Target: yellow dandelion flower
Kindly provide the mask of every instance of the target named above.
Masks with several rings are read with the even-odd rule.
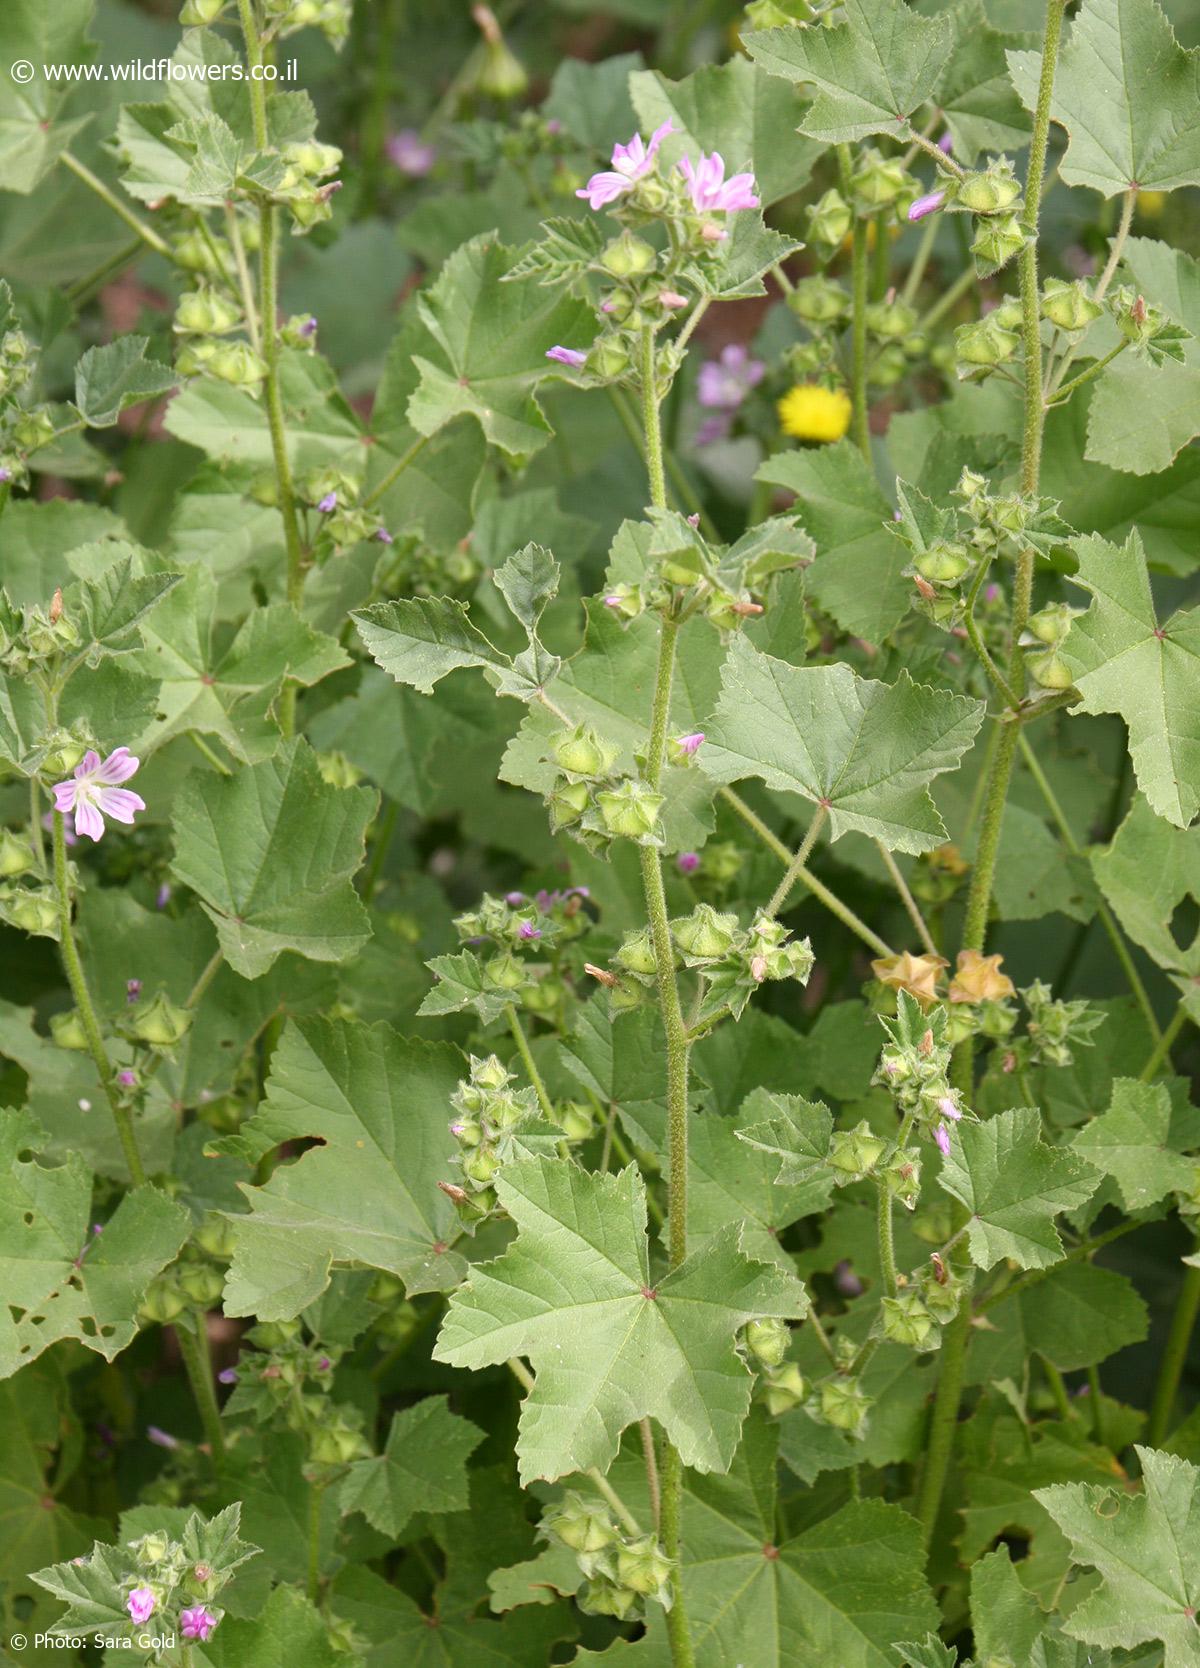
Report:
[[[782,429],[787,434],[801,440],[820,442],[833,442],[843,437],[849,428],[852,412],[852,402],[845,390],[832,390],[817,384],[801,384],[795,386],[776,403]]]

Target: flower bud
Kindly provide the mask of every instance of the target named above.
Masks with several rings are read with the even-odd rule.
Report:
[[[572,731],[559,732],[550,742],[550,757],[559,768],[571,777],[592,780],[602,779],[610,775],[620,752],[619,746],[603,739],[589,726],[581,724]]]
[[[587,356],[584,368],[592,375],[603,381],[613,381],[624,375],[631,363],[628,350],[618,338],[611,336],[601,336],[594,343]]]
[[[970,251],[982,261],[995,268],[1001,267],[1020,252],[1026,240],[1026,235],[1018,218],[1014,214],[983,221],[980,225]]]
[[[968,173],[958,183],[956,194],[957,203],[972,213],[980,216],[999,214],[1011,209],[1020,197],[1021,186],[1015,176],[1012,164],[1006,157],[990,164],[987,170]]]
[[[868,330],[885,339],[898,340],[909,334],[916,326],[917,316],[913,308],[901,302],[880,301],[869,305],[864,313]]]
[[[841,285],[821,275],[813,275],[799,280],[787,297],[787,304],[797,316],[809,323],[826,323],[835,321],[845,316],[849,307],[849,297]]]
[[[470,1079],[472,1084],[481,1089],[493,1092],[505,1089],[515,1076],[505,1066],[498,1056],[494,1053],[483,1059],[472,1056],[470,1062]]]
[[[601,265],[614,277],[622,278],[642,275],[654,267],[657,259],[656,252],[650,244],[626,230],[606,246],[600,257]]]
[[[767,1368],[760,1378],[758,1390],[770,1414],[776,1417],[801,1403],[807,1394],[808,1386],[797,1364],[789,1361],[773,1368]]]
[[[57,928],[57,910],[54,900],[47,893],[22,890],[17,890],[8,897],[0,897],[0,913],[10,924],[31,935],[55,937]]]
[[[839,1184],[861,1179],[872,1172],[888,1142],[873,1132],[866,1121],[862,1120],[853,1130],[835,1132],[830,1142],[827,1162],[836,1173]]]
[[[921,1296],[915,1291],[903,1291],[896,1296],[882,1298],[881,1315],[884,1335],[896,1343],[919,1350],[935,1347],[939,1341],[938,1326]]]
[[[1045,654],[1033,656],[1027,660],[1026,665],[1029,674],[1040,687],[1058,691],[1070,689],[1073,684],[1073,676],[1066,663],[1054,649]]]
[[[216,21],[224,8],[225,0],[184,0],[179,17],[179,22],[182,27],[207,27]]]
[[[239,324],[242,316],[240,310],[232,301],[210,288],[204,287],[198,290],[185,293],[180,299],[175,312],[174,328],[177,333],[204,335],[223,334]]]
[[[557,832],[578,822],[589,808],[591,797],[590,790],[586,782],[572,782],[564,777],[557,781],[548,798],[552,831]]]
[[[913,1149],[899,1148],[890,1156],[882,1171],[884,1183],[890,1193],[895,1197],[909,1210],[914,1209],[919,1199],[921,1172],[921,1162],[919,1154]]]
[[[208,360],[206,368],[214,375],[236,387],[255,389],[262,383],[266,375],[266,365],[260,356],[247,343],[239,341],[221,344]]]
[[[1070,282],[1050,277],[1044,281],[1041,302],[1040,315],[1064,331],[1073,332],[1083,330],[1103,313],[1103,308],[1091,299],[1086,286],[1080,281]]]
[[[830,189],[810,208],[808,229],[810,242],[836,248],[845,239],[852,225],[852,212],[842,195],[835,189]]]
[[[716,960],[727,954],[733,946],[738,928],[736,915],[731,913],[719,913],[710,904],[702,903],[696,906],[691,915],[674,920],[670,924],[673,941],[689,963]]]
[[[613,836],[632,839],[644,844],[654,843],[658,837],[658,818],[665,798],[637,779],[625,778],[616,789],[598,791],[594,798],[605,829]]]
[[[489,959],[483,970],[483,982],[488,988],[498,990],[517,990],[527,981],[527,974],[519,961],[509,951],[504,950]]]
[[[316,178],[334,173],[342,162],[342,153],[338,147],[310,139],[294,142],[285,147],[282,154],[285,162],[299,170],[305,176]]]
[[[869,1408],[872,1404],[855,1378],[838,1377],[825,1381],[820,1388],[820,1413],[827,1423],[852,1435],[858,1436],[864,1433]]]
[[[153,1046],[168,1048],[177,1044],[190,1028],[193,1018],[192,1010],[175,1006],[161,991],[148,1006],[141,1006],[135,1011],[130,1033],[137,1039]]]
[[[463,1115],[454,1120],[450,1125],[450,1130],[458,1143],[464,1147],[473,1147],[479,1145],[482,1138],[481,1124],[476,1119]]]
[[[744,1336],[747,1350],[766,1366],[777,1367],[782,1363],[790,1343],[790,1330],[784,1321],[773,1317],[767,1317],[750,1321],[745,1327]]]
[[[656,964],[651,936],[648,929],[643,929],[639,932],[627,934],[621,946],[617,951],[613,959],[628,972],[644,976],[652,976],[656,971]]]
[[[529,79],[524,67],[502,38],[487,41],[484,61],[476,82],[479,91],[490,97],[506,101],[518,98],[526,91]]]
[[[461,1167],[464,1175],[479,1187],[487,1186],[492,1181],[500,1166],[494,1151],[481,1144],[464,1155],[461,1160]]]
[[[1060,644],[1065,638],[1077,613],[1069,604],[1060,602],[1048,605],[1030,616],[1027,623],[1027,629],[1038,641],[1051,646]]]
[[[29,871],[35,866],[32,849],[28,843],[5,828],[0,830],[0,879],[7,880]]]
[[[664,1591],[670,1581],[673,1565],[659,1547],[656,1537],[652,1533],[617,1546],[617,1580],[620,1585],[644,1596],[655,1596]]]
[[[73,1009],[51,1015],[49,1023],[51,1036],[56,1046],[67,1050],[80,1051],[87,1051],[89,1043],[83,1020],[79,1010]]]
[[[971,558],[964,546],[958,543],[940,542],[931,546],[914,559],[913,567],[930,583],[951,587],[956,586],[972,565]]]
[[[567,1101],[556,1106],[555,1115],[555,1122],[570,1143],[586,1140],[594,1131],[594,1117],[590,1107],[578,1101]]]
[[[188,1299],[199,1308],[208,1309],[220,1300],[224,1287],[224,1278],[219,1269],[208,1263],[185,1263],[180,1267],[178,1277],[180,1288]]]
[[[619,1620],[629,1619],[637,1611],[640,1601],[639,1594],[632,1589],[618,1586],[602,1575],[592,1577],[576,1595],[577,1602],[585,1614],[606,1615]]]
[[[876,208],[893,203],[912,182],[899,159],[884,156],[873,147],[865,147],[850,181],[860,203]]]
[[[214,1211],[207,1214],[193,1235],[194,1242],[198,1248],[213,1258],[228,1260],[233,1255],[233,1224],[225,1217]]]
[[[138,1309],[138,1318],[147,1323],[168,1324],[174,1321],[188,1306],[173,1277],[163,1276],[151,1283]]]
[[[1017,333],[1002,327],[998,310],[984,319],[958,327],[955,332],[955,361],[968,366],[989,368],[1005,363],[1013,357],[1021,343]]]
[[[611,1517],[605,1508],[589,1503],[576,1494],[568,1494],[564,1500],[562,1509],[543,1521],[543,1529],[549,1534],[575,1552],[595,1553],[615,1544],[619,1535]]]
[[[150,1567],[161,1563],[166,1559],[170,1550],[170,1540],[164,1531],[156,1531],[145,1535],[129,1544],[134,1553],[137,1564],[143,1567]]]

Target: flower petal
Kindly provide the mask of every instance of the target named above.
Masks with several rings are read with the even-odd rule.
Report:
[[[139,795],[129,790],[107,786],[100,789],[97,795],[97,799],[100,810],[105,814],[124,824],[132,824],[135,812],[145,810],[145,803]]]
[[[122,746],[110,753],[100,766],[96,778],[103,783],[113,785],[119,784],[130,778],[139,769],[140,761],[136,756],[131,755],[127,747]]]
[[[65,781],[54,785],[52,790],[54,797],[56,810],[64,814],[70,812],[74,805],[76,794],[76,783],[72,781]]]
[[[74,815],[74,825],[77,836],[85,836],[96,842],[101,838],[105,830],[105,824],[99,811],[90,799],[80,795],[76,801]]]
[[[584,187],[576,191],[576,196],[587,200],[594,211],[601,209],[631,189],[632,182],[621,174],[607,171],[594,174]]]
[[[76,766],[73,774],[78,781],[89,777],[94,773],[99,770],[101,763],[98,753],[89,749],[84,755],[80,763]]]

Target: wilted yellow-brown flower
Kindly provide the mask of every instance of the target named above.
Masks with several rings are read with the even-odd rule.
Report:
[[[903,952],[899,955],[872,961],[872,971],[881,984],[889,988],[907,991],[926,1007],[939,999],[936,984],[941,971],[950,964],[940,956],[923,955],[915,956],[908,952]]]
[[[998,1000],[1016,994],[1011,980],[1000,971],[1001,955],[985,956],[974,950],[964,950],[958,953],[956,973],[949,989],[949,1000],[956,1003],[977,1003],[987,1000]]]

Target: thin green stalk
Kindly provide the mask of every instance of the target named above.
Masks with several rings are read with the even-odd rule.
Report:
[[[307,1568],[306,1591],[309,1602],[316,1606],[320,1595],[320,1545],[321,1511],[325,1484],[310,1480],[308,1488],[307,1535]]]
[[[661,1518],[661,1487],[652,1422],[648,1417],[642,1419],[639,1424],[652,1518],[656,1533],[660,1532]]]
[[[193,744],[204,759],[220,774],[224,776],[230,776],[232,772],[230,768],[215,752],[198,731],[190,730],[188,734]]]
[[[205,1315],[195,1311],[187,1322],[176,1326],[174,1330],[213,1464],[219,1467],[224,1461],[225,1447],[205,1326]]]
[[[429,442],[430,436],[420,435],[406,450],[384,476],[365,496],[362,501],[364,508],[373,508],[421,452]]]
[[[1104,299],[1120,261],[1130,230],[1139,188],[1135,187],[1125,193],[1118,228],[1111,244],[1108,260],[1092,292],[1093,299],[1098,303]],[[1059,389],[1066,372],[1079,350],[1082,342],[1068,342],[1059,364],[1049,379],[1047,398],[1053,397]]]
[[[1069,1421],[1075,1416],[1062,1374],[1054,1365],[1043,1357],[1042,1364],[1051,1393],[1060,1416],[1065,1421]]]
[[[68,877],[64,818],[56,809],[53,814],[53,864],[59,912],[60,947],[70,990],[83,1025],[88,1047],[113,1116],[127,1167],[134,1186],[145,1185],[147,1178],[138,1150],[130,1111],[119,1093],[88,987],[82,963],[74,937],[72,918],[72,897]]]
[[[1104,900],[1099,901],[1097,913],[1155,1042],[1159,1040],[1160,1028],[1147,992],[1112,911]],[[1083,855],[1059,801],[1026,736],[1022,731],[1019,740],[1023,761],[1038,788],[1057,827],[1064,846],[1073,857]]]
[[[636,1536],[642,1533],[637,1519],[608,1480],[595,1466],[586,1469],[584,1473],[620,1519],[630,1533]],[[510,1371],[527,1393],[533,1391],[536,1380],[519,1358],[513,1357],[506,1362]]]
[[[250,343],[256,352],[261,352],[261,332],[253,287],[238,215],[232,203],[225,203],[226,228],[233,252],[242,304]]]
[[[974,615],[974,611],[978,596],[991,566],[991,557],[984,557],[980,562],[967,597],[964,612],[964,624],[971,645],[997,691],[1008,706],[1015,708],[1019,703],[994,661],[984,642]]]
[[[826,909],[838,919],[879,957],[891,957],[894,953],[891,947],[883,940],[828,888],[806,869],[797,870],[796,877]],[[744,800],[731,788],[721,788],[719,793],[785,866],[792,864],[793,855],[785,843],[779,839]]]
[[[852,242],[852,312],[851,343],[852,363],[851,386],[853,438],[866,459],[870,462],[870,439],[867,394],[867,349],[866,310],[868,303],[868,267],[867,222],[860,217],[854,223]]]
[[[124,223],[145,244],[159,254],[170,259],[171,253],[170,245],[152,228],[144,222],[94,173],[68,150],[60,152],[60,161],[95,193]]]
[[[804,838],[776,887],[767,906],[766,915],[768,919],[775,917],[786,901],[798,876],[806,870],[807,861],[828,815],[828,806],[819,804]]]
[[[274,205],[265,201],[260,204],[259,309],[262,355],[266,369],[264,399],[271,441],[280,514],[283,526],[287,561],[286,580],[287,601],[299,608],[303,592],[304,557],[287,446],[285,420],[280,379],[280,346],[278,330],[278,219]],[[255,144],[260,152],[269,147],[265,81],[252,77],[248,84]],[[253,0],[237,0],[248,63],[252,71],[263,64],[262,43],[255,20]],[[296,685],[286,683],[280,701],[280,723],[285,736],[294,733]]]
[[[1056,393],[1048,393],[1046,399],[1047,406],[1064,402],[1077,390],[1101,374],[1106,367],[1130,345],[1129,339],[1123,338],[1116,346],[1064,386],[1060,387]]]
[[[928,134],[916,130],[910,123],[909,140],[917,147],[924,151],[937,164],[940,171],[947,172],[957,179],[962,180],[967,172],[935,143]]]
[[[877,1190],[877,1234],[880,1263],[887,1295],[896,1296],[899,1286],[895,1254],[893,1209],[893,1196],[885,1181],[879,1179],[876,1184]]]
[[[46,872],[46,863],[43,831],[41,819],[41,791],[37,776],[33,774],[29,780],[30,820],[30,841],[39,872],[44,876]]]
[[[1200,1267],[1186,1265],[1182,1284],[1173,1315],[1169,1335],[1160,1366],[1146,1432],[1146,1441],[1149,1447],[1160,1447],[1167,1435],[1200,1306]],[[1195,1251],[1200,1256],[1200,1239]]]
[[[954,1442],[962,1391],[967,1347],[970,1337],[972,1317],[968,1294],[964,1292],[959,1311],[943,1332],[940,1354],[941,1365],[916,1502],[916,1514],[921,1525],[924,1544],[928,1546],[936,1524]]]
[[[932,956],[937,956],[938,951],[923,915],[892,853],[882,840],[876,840],[876,845],[921,943],[925,951]]]
[[[143,239],[139,236],[102,262],[90,272],[76,280],[65,290],[66,298],[73,306],[77,306],[110,277],[121,270],[140,254],[144,246]]]
[[[1105,1246],[1144,1225],[1143,1221],[1132,1218],[1073,1247],[1053,1268],[1061,1268],[1063,1264],[1083,1261]],[[1050,1270],[1045,1268],[1032,1270],[1019,1276],[997,1290],[991,1291],[974,1306],[974,1315],[983,1315],[999,1304],[1045,1279]]]
[[[815,1309],[810,1309],[807,1320],[820,1347],[832,1365],[840,1370],[838,1357],[831,1341]]]
[[[889,287],[890,265],[890,234],[881,217],[877,217],[875,224],[875,241],[872,256],[870,278],[870,296],[872,301],[882,301]]]
[[[1170,1051],[1190,1016],[1181,1004],[1157,1041],[1140,1074],[1141,1081],[1150,1081],[1169,1057]]]
[[[1103,1392],[1098,1367],[1093,1364],[1087,1368],[1087,1375],[1089,1394],[1089,1411],[1093,1440],[1101,1447],[1107,1446],[1106,1433],[1103,1411]]]
[[[663,874],[657,850],[641,846],[639,856],[656,970],[658,997],[667,1046],[668,1169],[668,1230],[670,1267],[678,1267],[687,1256],[688,1103],[689,1041],[676,979]],[[650,788],[658,789],[664,764],[678,628],[677,621],[662,617],[645,775]],[[654,334],[648,327],[642,332],[640,376],[646,462],[652,505],[665,509],[666,498]],[[666,1556],[677,1562],[680,1555],[683,1490],[682,1462],[673,1444],[664,1437],[661,1470],[661,1535]],[[667,1615],[667,1629],[674,1668],[695,1668],[677,1565],[673,1604]]]
[[[365,873],[361,894],[363,903],[369,904],[378,885],[383,866],[394,832],[398,818],[398,806],[396,801],[389,799],[374,840],[370,862]]]
[[[956,278],[920,318],[916,327],[919,332],[925,333],[953,308],[962,297],[977,288],[979,282],[972,261]]]
[[[534,1059],[518,1013],[514,1005],[509,1002],[505,1011],[510,1030],[528,1077],[537,1097],[543,1115],[549,1122],[554,1120],[554,1108]]]
[[[920,239],[899,298],[903,304],[912,304],[919,289],[937,238],[939,228],[938,215],[930,216],[923,227]]]

